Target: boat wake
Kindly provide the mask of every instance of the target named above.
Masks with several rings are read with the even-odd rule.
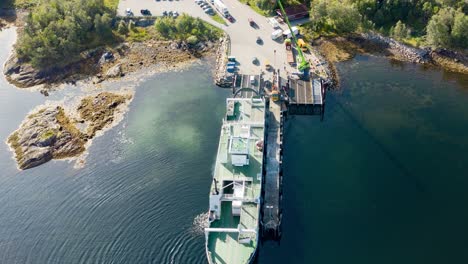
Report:
[[[191,231],[191,233],[198,235],[204,234],[204,229],[208,227],[208,216],[209,216],[208,212],[206,212],[196,216],[193,221],[193,224],[190,231]]]

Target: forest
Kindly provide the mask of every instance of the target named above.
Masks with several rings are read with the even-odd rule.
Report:
[[[43,68],[59,66],[63,66],[79,59],[79,55],[82,51],[102,45],[113,40],[114,36],[111,28],[113,11],[107,7],[102,0],[70,0],[66,1],[54,0],[43,0],[33,8],[26,19],[26,25],[23,32],[20,34],[16,49],[19,58],[28,61],[36,68]]]
[[[468,49],[468,1],[464,0],[308,0],[303,3],[310,7],[310,15],[311,21],[307,26],[315,37],[322,35],[340,34],[373,30],[417,46],[425,45],[435,47]],[[249,5],[255,5],[255,9],[261,9],[263,13],[272,14],[277,7],[276,1],[256,0],[243,0],[249,1]],[[281,1],[287,6],[300,3],[296,0]]]

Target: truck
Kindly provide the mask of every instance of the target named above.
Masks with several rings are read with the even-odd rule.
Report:
[[[214,0],[213,3],[213,4],[217,11],[223,15],[225,17],[229,17],[229,13],[227,8],[225,4],[220,0]]]
[[[295,36],[299,34],[299,31],[297,27],[291,27],[291,29],[290,31],[289,29],[284,31],[283,33],[283,37],[286,38],[291,38],[292,36],[291,31],[292,29],[293,34],[294,32],[294,36]]]
[[[292,67],[295,63],[292,47],[292,44],[290,39],[286,39],[285,41],[285,45],[287,58],[287,61]]]

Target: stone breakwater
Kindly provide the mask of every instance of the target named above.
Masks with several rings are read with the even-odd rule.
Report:
[[[95,137],[97,132],[101,131],[115,123],[114,120],[119,120],[118,115],[124,113],[129,102],[132,97],[132,94],[119,94],[107,92],[102,92],[96,95],[83,98],[76,108],[65,110],[64,106],[59,105],[53,106],[45,106],[31,114],[25,119],[19,128],[10,135],[7,142],[15,154],[15,158],[19,169],[28,169],[40,165],[53,159],[60,159],[76,157],[83,153],[91,139]]]
[[[420,49],[408,46],[397,41],[391,38],[382,36],[378,34],[372,33],[362,33],[361,35],[365,40],[379,44],[386,48],[390,52],[395,56],[410,62],[419,63],[427,63],[431,62],[430,49]]]
[[[230,38],[228,34],[224,34],[223,38],[220,39],[220,42],[218,48],[216,52],[216,61],[215,76],[214,81],[216,85],[223,87],[230,86],[230,82],[227,80],[226,71],[226,66],[227,58],[230,54]]]

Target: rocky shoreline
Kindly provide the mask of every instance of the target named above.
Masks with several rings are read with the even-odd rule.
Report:
[[[433,65],[438,66],[450,71],[468,74],[468,56],[460,52],[451,51],[444,49],[417,48],[406,45],[391,38],[382,36],[375,33],[364,33],[360,34],[354,34],[342,37],[324,38],[313,41],[319,51],[325,58],[329,64],[332,72],[332,76],[335,83],[339,83],[339,77],[333,63],[350,59],[357,54],[370,54],[382,56],[397,60],[428,65]]]
[[[364,33],[360,36],[366,41],[380,45],[391,53],[395,59],[416,63],[425,64],[431,64],[436,65],[448,70],[461,73],[468,74],[468,54],[441,48],[433,49],[429,47],[421,48],[417,48],[406,45],[391,38],[382,36],[374,33]]]
[[[45,106],[27,116],[19,128],[8,137],[7,143],[14,152],[19,169],[27,169],[35,167],[54,159],[60,159],[76,157],[82,154],[86,149],[88,142],[95,137],[97,132],[102,131],[115,123],[114,121],[118,115],[125,113],[127,107],[132,98],[132,94],[121,94],[106,92],[102,92],[96,95],[86,97],[81,100],[77,108],[67,109],[63,105]]]
[[[6,62],[4,66],[4,74],[9,82],[20,88],[27,88],[39,85],[44,85],[49,86],[66,82],[71,82],[71,83],[91,77],[94,84],[99,83],[109,79],[119,78],[133,72],[153,66],[157,66],[161,70],[169,70],[176,67],[181,64],[187,63],[206,55],[210,54],[215,48],[218,43],[210,42],[201,42],[193,47],[189,47],[186,43],[175,41],[148,40],[144,42],[122,43],[112,48],[107,48],[103,47],[88,51],[82,53],[79,61],[62,68],[56,68],[41,70],[34,69],[30,64],[20,61],[14,52]]]

